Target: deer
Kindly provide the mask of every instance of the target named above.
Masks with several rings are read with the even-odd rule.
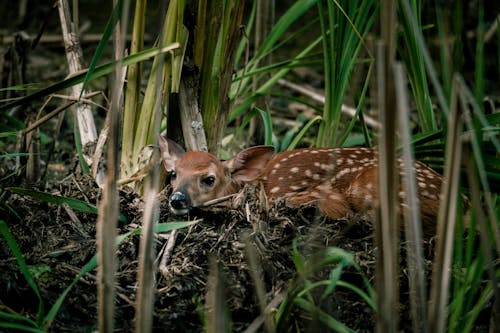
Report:
[[[244,149],[228,160],[222,161],[210,153],[201,151],[192,151],[186,152],[176,143],[161,137],[159,141],[163,165],[170,176],[172,192],[169,198],[170,211],[176,215],[186,215],[192,208],[202,206],[206,202],[225,196],[239,192],[245,184],[262,183],[267,197],[270,203],[280,200],[285,200],[287,204],[293,207],[299,207],[307,205],[316,207],[322,215],[334,220],[341,219],[359,213],[372,213],[378,198],[378,172],[377,153],[375,149],[358,147],[350,148],[302,148],[275,154],[273,146],[256,146]],[[413,166],[416,178],[422,223],[424,230],[433,230],[439,209],[441,186],[444,178],[438,173],[421,162],[415,161]],[[399,160],[399,175],[403,174],[402,161]],[[400,189],[399,194],[401,200],[405,194]]]

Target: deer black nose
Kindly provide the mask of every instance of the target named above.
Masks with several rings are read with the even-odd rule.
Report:
[[[184,215],[188,213],[190,206],[189,198],[184,193],[177,191],[173,193],[172,194],[169,199],[169,203],[171,211],[176,215]]]

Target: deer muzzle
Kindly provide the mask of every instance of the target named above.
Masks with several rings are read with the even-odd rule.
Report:
[[[174,191],[169,198],[169,206],[172,213],[179,216],[186,215],[189,211],[191,207],[191,201],[188,195],[180,191]]]

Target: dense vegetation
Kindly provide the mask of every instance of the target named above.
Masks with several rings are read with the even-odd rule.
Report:
[[[19,13],[4,3],[4,13],[20,19],[1,29],[0,150],[0,264],[2,271],[0,298],[0,328],[6,331],[40,331],[70,329],[112,331],[116,325],[120,330],[181,330],[218,332],[235,330],[298,331],[316,330],[397,332],[399,328],[409,331],[490,332],[500,329],[499,253],[500,123],[498,82],[500,75],[500,4],[480,1],[421,4],[423,1],[327,0],[286,1],[286,6],[269,1],[205,0],[194,1],[172,0],[153,4],[120,0],[106,13],[100,3],[89,1],[69,10],[67,0],[58,0],[57,6],[19,7]],[[165,201],[164,178],[157,147],[159,135],[166,135],[192,150],[207,150],[225,159],[246,145],[269,144],[279,151],[309,146],[326,147],[357,146],[376,147],[380,154],[380,181],[392,184],[396,156],[419,159],[444,175],[440,214],[433,239],[423,239],[418,215],[405,214],[405,232],[400,233],[394,204],[395,186],[380,195],[379,218],[360,227],[363,237],[329,243],[330,232],[347,221],[328,221],[326,228],[311,214],[274,207],[269,211],[253,210],[254,216],[245,220],[243,209],[199,213],[205,221],[171,222]],[[177,233],[184,237],[175,251],[154,260],[158,244],[174,243]],[[409,177],[405,189],[409,206],[416,182]],[[87,18],[95,24],[90,32],[83,29]],[[88,16],[97,11],[106,17]],[[368,318],[359,318],[361,309]]]

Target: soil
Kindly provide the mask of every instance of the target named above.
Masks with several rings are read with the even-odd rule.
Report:
[[[325,248],[338,246],[352,253],[361,270],[346,266],[341,279],[364,290],[363,277],[373,284],[376,253],[372,241],[372,227],[363,217],[347,220],[331,221],[316,215],[313,208],[292,209],[281,202],[267,210],[258,199],[254,188],[246,188],[235,200],[231,208],[226,207],[194,212],[190,218],[203,218],[202,222],[178,231],[173,251],[165,269],[157,272],[154,311],[154,332],[169,331],[198,332],[203,330],[209,274],[212,260],[219,266],[227,306],[235,333],[244,331],[260,314],[255,284],[251,272],[261,270],[259,279],[265,290],[266,304],[295,287],[300,287],[301,279],[294,264],[293,243],[296,238],[298,252],[308,261],[313,261]],[[26,196],[10,193],[6,201],[21,219],[12,215],[5,218],[28,264],[39,273],[35,280],[48,310],[80,270],[96,253],[95,237],[96,215],[73,211],[67,207],[37,201]],[[96,328],[96,273],[92,272],[80,280],[68,294],[51,328],[55,332],[90,332]],[[120,244],[117,252],[118,264],[117,272],[116,329],[123,332],[132,331],[134,326],[134,303],[136,295],[137,265],[140,236],[132,236]],[[349,327],[360,332],[373,331],[374,312],[360,296],[344,288],[338,287],[326,300],[320,300],[324,288],[319,288],[311,294],[321,308]],[[37,310],[37,299],[24,279],[6,244],[2,242],[0,246],[0,299],[13,310],[34,318]],[[87,201],[96,205],[102,193],[90,178],[70,176],[42,191]],[[141,226],[143,207],[142,199],[129,190],[121,190],[120,195],[121,212],[128,221],[117,226],[121,234]],[[301,317],[305,312],[292,309],[286,330],[321,328],[315,319]],[[170,215],[166,202],[167,188],[159,194],[161,223],[175,219]],[[328,265],[306,278],[314,282],[328,277],[330,271],[338,265]],[[161,251],[168,241],[169,234],[158,234],[156,238],[157,262],[161,261]],[[400,324],[405,331],[410,331],[407,319]],[[249,255],[257,258],[258,265],[250,265]],[[403,317],[409,310],[402,308]],[[402,297],[406,297],[402,286]]]

